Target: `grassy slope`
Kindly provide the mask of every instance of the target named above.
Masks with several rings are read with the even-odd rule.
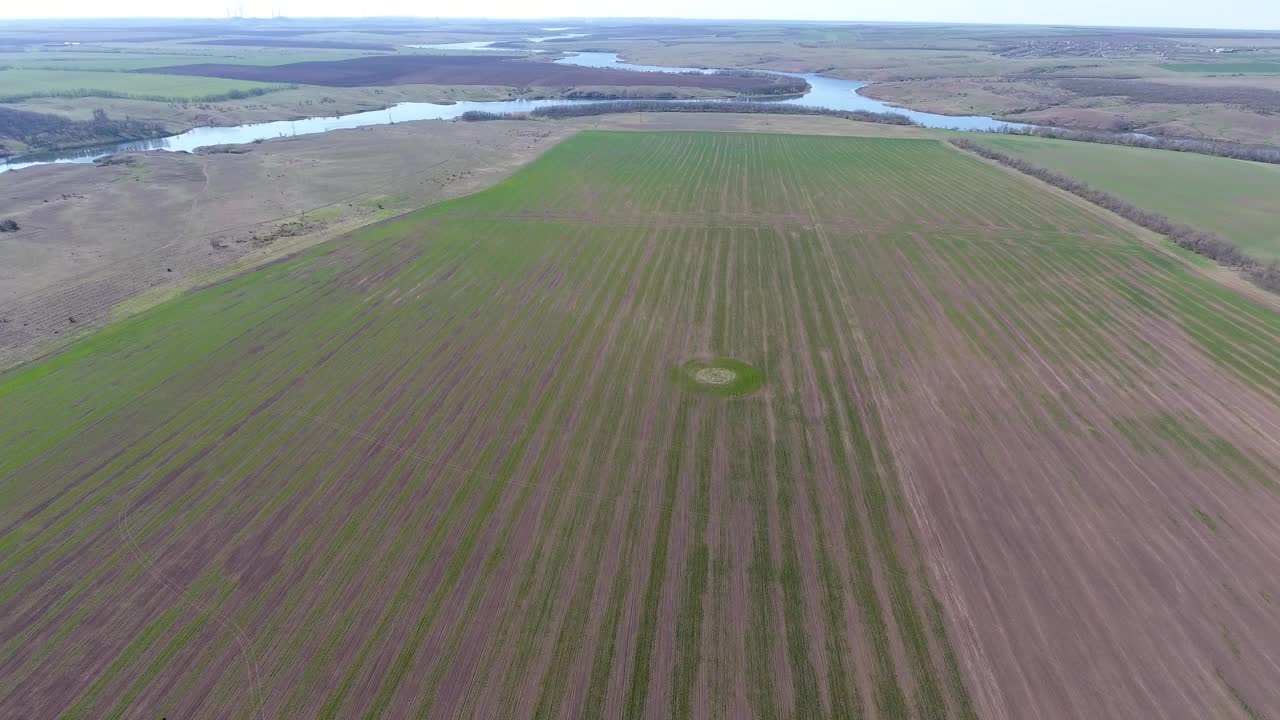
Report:
[[[985,136],[976,138],[1000,150],[1086,182],[1147,209],[1163,214],[1180,222],[1219,233],[1258,258],[1280,258],[1280,209],[1275,200],[1280,197],[1280,166],[1193,154],[1038,138]]]
[[[1278,388],[1254,363],[1280,362],[1280,322],[1073,205],[930,141],[737,135],[582,133],[492,191],[424,210],[147,312],[34,365],[0,376],[0,513],[3,616],[23,619],[0,653],[0,699],[35,716],[97,717],[127,710],[181,716],[263,716],[358,717],[387,713],[639,717],[646,711],[682,718],[699,703],[735,716],[973,717],[922,563],[883,416],[909,384],[909,364],[938,356],[929,327],[958,329],[995,362],[1010,361],[1025,345],[1013,336],[1032,313],[1050,313],[1062,346],[1037,338],[1066,367],[1113,357],[1126,382],[1141,381],[1143,369],[1129,365],[1123,312],[1176,317],[1209,351],[1229,344],[1246,352],[1214,359],[1268,394]],[[739,357],[765,371],[765,391],[733,400],[685,392],[669,380],[672,367],[699,355]],[[1011,288],[986,307],[948,301],[945,320],[922,304],[959,284]],[[1057,298],[1039,283],[1047,274],[1077,277],[1086,286]],[[1134,426],[1135,443],[1169,444],[1167,428]]]

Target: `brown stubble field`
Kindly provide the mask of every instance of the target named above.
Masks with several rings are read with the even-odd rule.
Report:
[[[1277,620],[1280,315],[1215,283],[1195,264],[1112,218],[931,140],[670,132],[579,133],[494,189],[386,222],[140,314],[47,359],[0,377],[0,579],[0,705],[22,716],[402,717],[816,717],[929,718],[1267,717],[1277,711]],[[759,391],[730,398],[696,391],[672,375],[682,362],[736,357],[764,373]]]

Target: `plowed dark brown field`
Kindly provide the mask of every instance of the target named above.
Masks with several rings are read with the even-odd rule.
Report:
[[[141,72],[343,87],[400,85],[411,84],[541,87],[611,86],[622,87],[680,87],[724,90],[742,94],[776,94],[783,85],[802,92],[805,88],[788,77],[755,77],[713,74],[644,73],[560,64],[505,57],[429,55],[386,55],[331,61],[316,61],[267,66],[225,64],[201,64],[151,68]]]
[[[1280,495],[1280,315],[1211,282],[1196,264],[1077,202],[932,141],[705,133],[584,133],[490,190],[414,213],[153,309],[0,380],[0,707],[8,717],[1133,718],[1273,717],[1280,709]],[[762,371],[757,392],[729,397],[695,391],[672,374],[689,360],[734,357]]]

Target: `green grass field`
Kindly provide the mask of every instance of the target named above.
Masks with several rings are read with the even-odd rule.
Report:
[[[0,378],[0,616],[15,619],[0,643],[0,703],[30,717],[421,717],[976,718],[985,705],[1015,716],[1103,717],[1115,706],[1158,718],[1168,706],[1141,688],[1198,683],[1212,666],[1223,682],[1176,706],[1199,713],[1242,698],[1265,708],[1277,691],[1257,653],[1277,641],[1270,609],[1228,601],[1221,577],[1273,592],[1278,572],[1243,573],[1267,548],[1211,545],[1190,507],[1242,528],[1271,528],[1277,450],[1247,424],[1280,420],[1280,315],[1220,287],[1113,219],[933,141],[739,134],[583,132],[489,191],[421,210],[146,311]],[[1231,616],[1182,605],[1178,626],[1251,638],[1238,663],[1225,661],[1166,623],[1167,584],[1142,573],[1166,566],[1181,592]],[[712,360],[751,381],[741,395],[699,391],[678,374]]]
[[[1186,153],[1039,138],[1011,136],[983,136],[976,139],[1004,152],[1075,178],[1123,198],[1143,208],[1166,215],[1176,221],[1219,233],[1252,255],[1265,259],[1280,258],[1280,210],[1275,199],[1280,198],[1280,166]]]
[[[96,72],[121,72],[169,66],[201,63],[275,65],[297,62],[339,60],[363,56],[371,53],[351,51],[283,48],[223,47],[212,46],[177,48],[170,45],[155,45],[143,50],[129,49],[95,52],[90,50],[0,53],[0,68],[27,70],[50,70]]]
[[[95,72],[124,72],[155,67],[206,61],[191,55],[114,52],[93,53],[89,52],[18,52],[14,53],[0,53],[0,66],[6,69]]]
[[[113,97],[162,101],[198,101],[224,98],[236,92],[257,93],[286,87],[267,83],[199,77],[118,72],[7,69],[0,71],[0,102],[13,102],[34,97],[85,96]]]

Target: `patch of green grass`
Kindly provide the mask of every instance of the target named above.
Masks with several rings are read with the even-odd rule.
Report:
[[[195,62],[223,62],[222,58],[210,58],[178,54],[161,54],[122,52],[26,52],[0,53],[0,66],[7,69],[61,71],[102,72],[125,72],[167,65],[189,64]]]
[[[686,363],[673,371],[674,377],[680,386],[693,391],[723,396],[745,395],[756,391],[764,384],[764,375],[759,369],[744,362],[730,358],[717,358],[710,361],[697,360]]]
[[[220,47],[216,46],[188,47],[169,45],[154,45],[147,48],[131,48],[127,50],[91,50],[0,53],[0,68],[31,70],[105,72],[125,72],[171,66],[213,63],[219,64],[278,65],[298,62],[340,60],[363,56],[370,53],[354,51],[282,48]]]
[[[305,222],[327,222],[341,217],[342,213],[341,209],[336,207],[330,207],[309,211],[303,214],[302,219]]]
[[[1280,259],[1280,222],[1277,215],[1276,198],[1280,197],[1280,166],[1189,153],[1020,136],[981,136],[976,139],[1003,152],[1077,179],[1146,209],[1198,228],[1216,232],[1250,254],[1263,259]]]
[[[101,72],[65,70],[0,69],[0,102],[11,102],[40,97],[106,97],[171,102],[211,101],[256,95],[285,88],[285,85],[216,78],[124,72]]]
[[[1112,424],[1133,447],[1144,454],[1169,451],[1178,451],[1190,462],[1200,465],[1211,466],[1240,483],[1253,482],[1270,491],[1280,492],[1280,484],[1276,479],[1280,474],[1280,469],[1261,456],[1241,449],[1199,419],[1191,416],[1166,413],[1146,418],[1112,418]],[[1216,523],[1212,517],[1207,515],[1199,519],[1216,532]],[[1196,510],[1197,518],[1202,515]]]

